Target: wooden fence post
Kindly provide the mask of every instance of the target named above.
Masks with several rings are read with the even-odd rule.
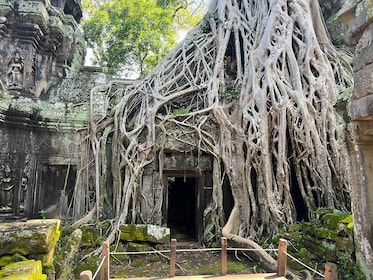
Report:
[[[102,247],[102,256],[106,258],[105,259],[102,266],[102,279],[105,280],[109,280],[110,270],[109,266],[110,260],[110,244],[108,241],[104,241]]]
[[[175,239],[171,239],[171,244],[170,261],[170,268],[169,277],[171,278],[175,276],[175,272],[176,258],[176,246],[177,240]]]
[[[79,279],[82,280],[92,280],[92,272],[89,270],[85,270],[87,271],[82,271],[80,274],[80,275]]]
[[[278,276],[282,277],[286,275],[286,262],[287,254],[286,256],[287,248],[287,241],[283,239],[280,239],[279,242],[278,247],[278,251],[277,270],[277,276]]]
[[[325,280],[338,280],[337,265],[329,262],[325,264],[325,270],[324,277],[325,275]]]
[[[227,239],[226,237],[222,237],[221,240],[221,274],[222,276],[227,275]]]

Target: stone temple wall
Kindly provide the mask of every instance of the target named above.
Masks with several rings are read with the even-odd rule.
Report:
[[[85,214],[85,200],[75,202],[79,213],[66,212],[70,204],[77,177],[77,170],[81,167],[80,156],[82,149],[82,140],[86,134],[86,129],[89,118],[89,99],[90,89],[98,85],[107,83],[108,79],[99,69],[90,67],[83,67],[75,77],[67,75],[59,84],[48,91],[48,99],[34,98],[21,94],[15,96],[5,92],[0,99],[0,220],[7,220],[29,218],[36,218],[41,216],[66,218],[66,215],[80,217]]]
[[[373,0],[361,0],[351,6],[349,13],[353,12],[353,18],[349,27],[351,36],[358,42],[355,48],[355,56],[353,62],[353,66],[355,75],[354,80],[354,89],[350,107],[352,120],[350,124],[351,140],[350,146],[351,170],[352,205],[355,221],[356,239],[359,244],[361,262],[367,266],[367,279],[373,277],[373,191]]]
[[[57,1],[29,0],[10,1],[0,0],[0,171],[0,220],[12,220],[51,216],[58,217],[70,215],[67,211],[73,193],[80,161],[82,129],[87,126],[89,115],[89,101],[90,89],[98,85],[107,83],[108,79],[98,68],[82,67],[85,55],[85,45],[82,33],[78,25],[82,16],[80,0]],[[77,202],[82,212],[86,201]],[[84,213],[73,213],[79,217]]]

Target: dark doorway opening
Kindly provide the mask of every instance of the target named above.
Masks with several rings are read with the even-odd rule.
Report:
[[[40,201],[38,207],[38,212],[34,214],[40,215],[40,211],[45,212],[44,215],[48,218],[67,218],[68,214],[68,205],[70,204],[73,194],[76,178],[77,171],[76,166],[72,165],[71,166],[65,165],[53,164],[50,164],[43,166],[42,171],[41,194]]]
[[[167,216],[168,226],[171,230],[171,235],[177,236],[177,239],[185,240],[196,239],[196,193],[197,179],[194,177],[167,177],[168,185],[168,212]]]

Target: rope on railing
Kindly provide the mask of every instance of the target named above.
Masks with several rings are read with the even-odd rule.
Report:
[[[201,248],[199,249],[176,249],[176,252],[200,252],[215,251],[221,251],[221,248]]]
[[[325,276],[319,272],[307,265],[302,262],[286,252],[285,253],[286,255],[301,265],[313,272],[319,276],[323,277],[324,279],[325,277]]]
[[[106,256],[103,256],[103,257],[95,273],[92,278],[92,280],[96,279],[96,277],[101,269],[105,260]]]
[[[110,252],[110,255],[135,255],[148,254],[165,253],[170,253],[170,250],[158,250],[154,251],[148,251],[132,252]]]
[[[261,251],[272,252],[276,252],[279,250],[277,249],[262,249],[246,248],[227,248],[227,251]]]
[[[148,254],[165,253],[169,253],[172,251],[170,250],[153,250],[155,251],[150,251],[130,252],[110,252],[110,255],[135,255]],[[188,249],[176,249],[176,252],[198,252],[217,251],[221,251],[221,247],[215,247],[213,248],[208,248]],[[269,252],[276,252],[279,250],[277,249],[259,249],[239,248],[227,248],[227,251],[264,251],[262,250]]]

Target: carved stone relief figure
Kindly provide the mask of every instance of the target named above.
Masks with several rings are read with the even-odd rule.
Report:
[[[11,62],[9,64],[7,72],[7,85],[9,89],[22,89],[23,87],[23,80],[24,64],[22,59],[18,50],[16,50],[13,55]]]
[[[8,163],[3,168],[3,175],[0,181],[0,212],[11,212],[13,208],[13,201],[14,183],[14,179],[12,175],[12,171]]]
[[[23,170],[20,184],[19,197],[19,206],[21,214],[25,214],[25,209],[27,208],[28,202],[29,202],[27,197],[28,187],[31,177],[31,172],[32,172],[31,168],[32,164],[32,159],[31,161],[28,154],[26,157],[25,164]]]

